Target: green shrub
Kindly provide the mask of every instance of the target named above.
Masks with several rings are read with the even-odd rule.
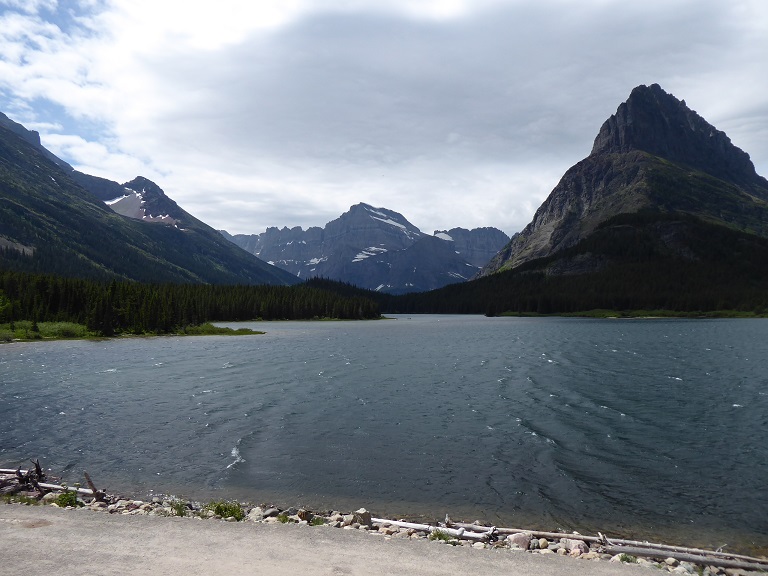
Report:
[[[186,516],[187,512],[187,506],[185,501],[179,500],[173,500],[170,505],[173,515],[177,516],[182,517]]]
[[[77,499],[77,492],[67,491],[58,496],[55,501],[56,504],[61,507],[71,506],[74,507],[83,506]]]
[[[309,523],[310,526],[320,526],[325,524],[325,519],[321,516],[313,516]]]
[[[245,513],[240,504],[236,502],[216,501],[206,504],[205,509],[213,511],[217,515],[223,518],[234,517],[237,521],[241,521],[245,517]]]

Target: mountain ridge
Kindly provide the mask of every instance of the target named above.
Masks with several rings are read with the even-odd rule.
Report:
[[[2,116],[0,124],[0,245],[3,268],[14,270],[105,279],[130,279],[148,282],[180,282],[268,284],[294,284],[297,279],[235,247],[210,227],[178,208],[184,216],[184,228],[136,221],[113,212],[105,203],[81,185],[77,180],[86,180],[114,190],[118,184],[78,173],[43,147],[37,134]]]

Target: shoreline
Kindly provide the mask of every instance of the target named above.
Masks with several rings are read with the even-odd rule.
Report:
[[[98,491],[86,473],[88,488],[49,483],[39,467],[35,470],[23,470],[0,469],[0,485],[6,505],[39,505],[73,511],[84,510],[120,516],[150,516],[196,520],[219,521],[225,523],[290,524],[317,529],[338,529],[363,532],[389,539],[428,541],[449,546],[494,550],[498,552],[566,556],[575,560],[631,564],[685,574],[720,575],[735,569],[768,571],[768,558],[662,544],[608,538],[599,532],[594,537],[577,533],[553,532],[479,525],[479,521],[472,523],[453,522],[447,515],[444,521],[427,524],[375,517],[365,508],[345,513],[340,511],[318,512],[294,507],[283,509],[270,504],[254,505],[222,500],[205,504],[172,497],[153,496],[150,502]]]

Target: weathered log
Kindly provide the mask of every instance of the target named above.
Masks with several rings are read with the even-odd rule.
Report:
[[[753,562],[703,555],[678,552],[648,548],[644,548],[624,546],[613,546],[609,545],[602,548],[605,552],[613,555],[620,554],[626,554],[634,556],[651,557],[660,557],[673,558],[677,560],[705,566],[712,566],[724,568],[733,568],[751,570],[757,570],[768,571],[768,563],[761,563],[755,558]]]
[[[703,549],[663,544],[653,543],[646,541],[637,541],[621,539],[607,538],[601,534],[603,544],[611,546],[617,545],[622,546],[631,546],[643,548],[651,548],[662,551],[686,553],[719,557],[724,558],[742,559],[751,562],[761,562],[760,559],[750,556],[720,551],[715,551]]]
[[[39,459],[37,460],[33,460],[35,461],[30,460],[35,467],[35,473],[37,481],[44,480],[46,476],[39,463]]]
[[[377,518],[371,518],[372,524],[385,525],[390,525],[417,530],[429,533],[439,531],[448,534],[457,538],[462,539],[481,541],[485,540],[489,537],[489,533],[483,534],[466,530],[461,528],[457,529],[401,521],[397,521]]]
[[[760,563],[760,560],[754,557],[721,551],[715,551],[703,549],[653,543],[646,541],[642,541],[608,538],[601,534],[597,537],[571,533],[548,532],[542,531],[511,528],[496,528],[499,534],[529,533],[536,537],[552,539],[568,538],[582,540],[586,542],[608,545],[631,546],[657,550],[656,556],[661,556],[668,552],[674,552],[713,556],[723,558],[741,559],[749,562]],[[473,530],[486,531],[489,527],[463,523],[453,523],[453,525]]]
[[[571,533],[560,533],[511,528],[500,528],[488,527],[465,523],[454,523],[455,526],[462,527],[469,530],[485,532],[494,528],[498,534],[504,534],[529,533],[539,538],[557,539],[564,538],[568,538],[582,540],[586,542],[601,542],[600,538]]]

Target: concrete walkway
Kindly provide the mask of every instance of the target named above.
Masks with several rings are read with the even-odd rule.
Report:
[[[529,576],[564,576],[643,575],[647,569],[636,566],[532,554],[520,551],[477,549],[450,546],[426,541],[391,540],[364,532],[320,527],[250,523],[227,523],[222,521],[146,516],[119,516],[85,510],[63,510],[52,507],[0,504],[0,574],[108,575],[159,574],[181,576],[227,574],[370,576],[396,575]]]

